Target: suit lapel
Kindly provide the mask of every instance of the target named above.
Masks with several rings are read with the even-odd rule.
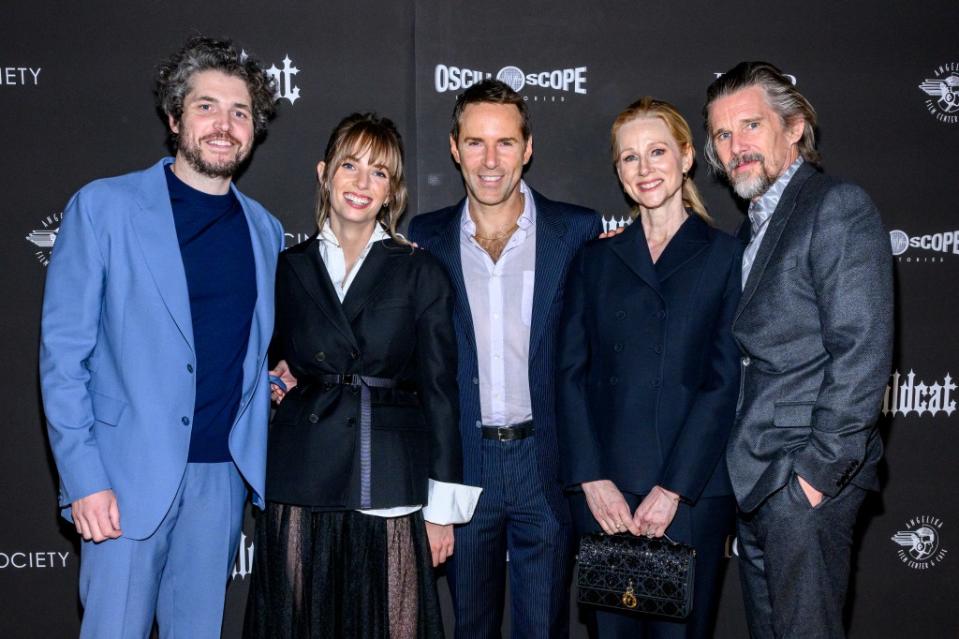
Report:
[[[476,348],[474,326],[463,274],[460,246],[460,218],[465,200],[461,200],[459,204],[451,209],[449,222],[436,236],[435,242],[431,248],[431,254],[440,261],[446,269],[455,292],[457,302],[454,308],[454,315],[475,354]]]
[[[531,320],[529,359],[532,360],[541,341],[545,330],[549,312],[562,280],[565,270],[565,265],[569,264],[571,250],[564,237],[568,230],[560,209],[552,202],[532,191],[536,208],[535,263],[534,287]]]
[[[264,298],[265,293],[272,291],[275,277],[275,268],[277,247],[274,243],[275,232],[264,215],[258,215],[253,209],[247,198],[232,184],[231,188],[240,203],[248,226],[254,261],[257,296],[244,366],[244,371],[250,371],[249,375],[244,375],[244,396],[255,388],[255,374],[259,369],[260,359],[264,356],[272,331],[273,318],[269,315],[273,300]]]
[[[291,268],[303,287],[329,321],[349,342],[354,348],[358,348],[355,338],[327,270],[319,254],[316,236],[300,251],[289,254],[289,261]]]
[[[188,288],[171,205],[164,167],[172,160],[164,159],[146,172],[135,198],[138,209],[133,227],[138,238],[142,254],[161,297],[171,317],[191,349],[195,351]]]
[[[405,254],[401,247],[387,248],[383,241],[378,241],[373,243],[367,255],[349,288],[343,302],[343,311],[348,321],[352,323],[367,304],[374,299],[380,290],[392,280],[394,269],[389,268],[389,264],[393,257]]]
[[[804,163],[799,168],[784,191],[770,219],[761,243],[753,261],[734,319],[735,324],[754,294],[772,255],[775,251],[785,227],[794,211],[799,194],[806,181],[815,171],[808,163]]]
[[[610,245],[611,250],[625,263],[628,268],[661,297],[660,281],[650,255],[646,237],[641,221],[637,220],[630,224],[622,234],[606,240]]]
[[[700,253],[707,248],[709,241],[709,230],[707,225],[696,213],[689,213],[689,217],[681,226],[676,234],[671,239],[653,267],[658,275],[658,281],[662,283]]]

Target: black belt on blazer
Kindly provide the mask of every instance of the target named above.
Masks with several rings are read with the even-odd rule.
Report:
[[[329,384],[344,385],[360,388],[360,501],[360,507],[364,509],[372,508],[371,489],[371,420],[372,413],[370,388],[382,388],[413,389],[413,385],[390,378],[385,378],[352,374],[326,374],[315,377],[318,381]]]

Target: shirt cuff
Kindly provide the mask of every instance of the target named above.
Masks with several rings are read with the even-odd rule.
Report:
[[[423,509],[423,516],[426,521],[437,525],[462,524],[469,522],[475,510],[482,488],[460,484],[443,482],[429,479],[427,504]]]

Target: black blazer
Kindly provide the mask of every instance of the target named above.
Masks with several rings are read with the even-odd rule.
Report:
[[[732,317],[740,298],[742,242],[710,226],[692,213],[669,243],[656,264],[652,262],[641,223],[637,221],[619,236],[586,244],[573,266],[567,284],[559,350],[558,409],[562,476],[568,489],[590,480],[610,479],[623,491],[643,495],[656,484],[678,493],[692,504],[700,498],[732,494],[722,456],[733,423],[739,382],[738,350],[731,334]]]
[[[742,351],[743,387],[737,424],[727,455],[733,486],[742,511],[750,512],[797,473],[827,496],[834,496],[850,482],[866,490],[879,488],[876,468],[883,451],[876,423],[891,366],[893,331],[892,258],[887,234],[874,203],[860,187],[830,178],[806,163],[799,168],[782,195],[754,259],[733,324],[733,332]]]
[[[443,268],[427,252],[385,240],[373,244],[341,305],[318,251],[318,240],[314,237],[280,254],[277,268],[274,355],[287,361],[299,383],[283,399],[270,426],[267,471],[266,494],[269,501],[334,509],[360,508],[360,389],[321,381],[321,375],[350,374],[396,379],[402,389],[372,389],[372,508],[380,508],[427,503],[428,478],[446,482],[461,482],[461,448],[457,425],[456,345],[452,325],[452,290]]]

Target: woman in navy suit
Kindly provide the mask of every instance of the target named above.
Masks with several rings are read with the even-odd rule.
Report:
[[[730,331],[741,289],[741,242],[714,228],[688,172],[695,160],[690,128],[671,104],[646,96],[622,111],[611,128],[613,162],[625,193],[634,203],[634,222],[619,236],[586,244],[571,268],[567,286],[559,354],[558,405],[562,475],[571,495],[574,518],[581,534],[598,531],[669,537],[693,545],[697,551],[694,609],[689,619],[677,623],[633,613],[597,611],[590,630],[599,637],[710,637],[713,631],[726,535],[732,533],[735,508],[724,459],[725,445],[733,424],[739,383],[738,351]]]

